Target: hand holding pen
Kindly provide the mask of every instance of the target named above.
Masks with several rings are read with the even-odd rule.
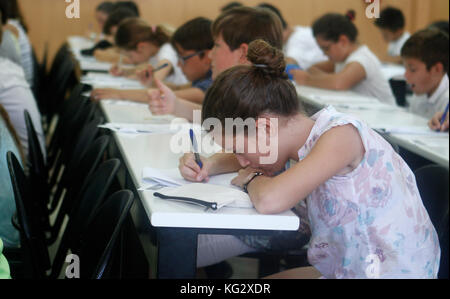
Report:
[[[447,106],[444,112],[439,112],[435,114],[428,124],[431,129],[440,132],[448,131],[449,129],[449,106],[447,103]]]
[[[155,73],[169,66],[169,64],[167,63],[165,63],[161,65],[155,68],[154,69],[151,65],[147,66],[144,70],[137,71],[137,75],[142,85],[151,85],[153,81],[153,77]]]

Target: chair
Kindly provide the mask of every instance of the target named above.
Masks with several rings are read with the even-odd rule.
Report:
[[[75,254],[79,254],[81,246],[80,241],[82,237],[82,233],[86,231],[87,225],[92,218],[94,213],[103,202],[111,186],[120,167],[120,161],[117,159],[112,159],[102,164],[96,172],[88,176],[81,191],[72,204],[69,215],[69,220],[65,229],[54,260],[50,277],[57,278],[61,271],[68,250]]]
[[[110,136],[101,136],[91,145],[81,160],[80,160],[75,163],[70,164],[65,172],[57,191],[55,194],[51,204],[52,206],[51,211],[55,210],[62,199],[62,202],[54,223],[51,227],[51,235],[49,239],[49,243],[53,243],[57,237],[66,215],[70,213],[71,209],[84,185],[90,183],[89,178],[96,170],[102,159],[110,140]],[[67,191],[63,198],[60,198],[65,188]]]
[[[417,185],[424,205],[437,232],[441,248],[441,262],[438,277],[441,278],[448,278],[449,240],[449,170],[443,166],[435,165],[428,165],[416,170],[415,173]]]
[[[29,176],[32,190],[35,192],[35,208],[38,209],[41,216],[41,222],[43,227],[50,228],[48,209],[47,208],[50,193],[48,183],[48,171],[37,135],[30,115],[26,109],[24,115],[27,130],[29,154],[28,156]]]
[[[7,162],[13,188],[14,192],[16,207],[17,211],[18,225],[16,225],[20,232],[24,260],[29,267],[30,278],[38,279],[42,279],[46,277],[46,272],[50,267],[50,259],[45,240],[45,235],[40,220],[39,213],[36,213],[34,202],[34,195],[29,180],[26,176],[17,158],[12,152],[7,152]]]
[[[114,194],[98,209],[96,213],[89,222],[87,229],[83,232],[81,241],[80,258],[82,262],[81,273],[81,278],[88,279],[116,278],[120,278],[120,273],[112,273],[111,269],[115,261],[115,252],[119,244],[122,228],[132,206],[134,197],[133,193],[127,189]],[[122,257],[119,255],[118,261],[122,262]]]

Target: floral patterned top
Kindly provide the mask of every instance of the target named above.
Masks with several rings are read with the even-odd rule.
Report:
[[[350,173],[342,176],[336,175],[320,186],[307,197],[308,215],[312,234],[308,251],[308,261],[326,278],[436,278],[439,269],[440,251],[438,236],[423,204],[417,187],[414,174],[403,160],[384,139],[364,123],[351,116],[337,112],[333,107],[329,106],[313,116],[315,124],[305,144],[298,152],[300,161],[306,157],[322,134],[335,127],[350,124],[358,130],[365,148],[365,155],[359,166]]]

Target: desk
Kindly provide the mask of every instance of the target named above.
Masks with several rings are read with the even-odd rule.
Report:
[[[137,208],[132,210],[132,217],[142,242],[147,243],[152,230],[156,230],[158,253],[157,278],[194,278],[196,271],[197,239],[198,234],[270,234],[276,231],[294,231],[298,229],[300,220],[293,212],[289,211],[275,215],[263,215],[252,209],[223,208],[215,212],[211,211],[205,212],[203,208],[186,204],[161,200],[153,196],[153,191],[136,191],[141,186],[142,168],[147,167],[153,167],[163,169],[177,167],[182,153],[177,154],[170,151],[170,141],[173,135],[169,134],[153,135],[129,135],[112,133],[119,154],[126,167],[130,181],[127,187],[131,187],[140,198]],[[146,123],[151,122],[151,114],[146,105],[133,104],[129,105],[124,104],[118,105],[113,102],[104,101],[99,104],[102,111],[108,122]]]
[[[424,118],[408,112],[402,108],[389,105],[380,102],[376,99],[360,95],[350,91],[335,91],[302,86],[297,86],[297,92],[305,104],[319,110],[328,105],[333,105],[338,110],[344,113],[352,114],[364,121],[372,128],[393,127],[427,127],[428,120]],[[390,134],[386,137],[392,142],[412,152],[433,162],[448,168],[449,166],[449,134],[444,134],[438,137],[437,136],[402,134]],[[371,109],[359,109],[351,108],[359,105],[369,107]]]
[[[112,65],[111,63],[99,62],[94,57],[90,57],[81,55],[81,50],[86,49],[92,48],[95,44],[94,42],[84,37],[76,36],[72,36],[68,38],[69,47],[76,61],[78,61],[81,72],[93,71],[102,72],[107,72],[111,69]]]

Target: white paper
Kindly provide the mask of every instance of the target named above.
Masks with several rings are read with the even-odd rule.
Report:
[[[413,127],[415,126],[402,127],[382,126],[378,126],[380,127],[375,127],[374,129],[383,133],[395,134],[416,135],[424,135],[437,137],[441,136],[442,137],[448,137],[449,135],[448,133],[442,132],[436,132],[427,127],[421,126]]]

